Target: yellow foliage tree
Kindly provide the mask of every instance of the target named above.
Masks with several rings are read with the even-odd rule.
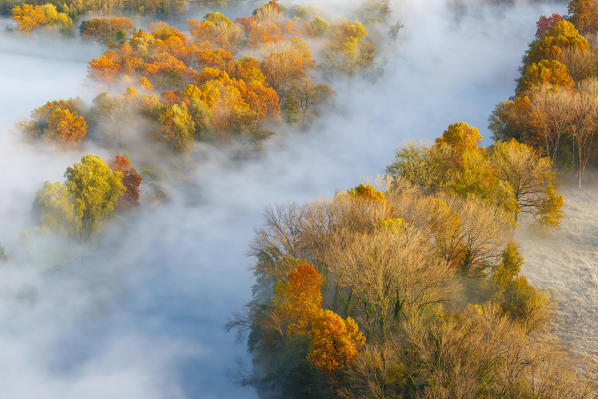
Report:
[[[343,368],[352,363],[357,356],[361,347],[365,344],[365,338],[359,330],[358,325],[352,318],[348,317],[344,320],[337,314],[329,310],[325,310],[314,320],[311,332],[312,343],[307,358],[311,362],[319,369],[329,374],[335,370]]]
[[[13,18],[17,24],[17,29],[26,32],[30,32],[42,26],[49,25],[54,25],[59,26],[62,32],[66,33],[72,29],[73,23],[71,19],[67,14],[57,11],[55,5],[48,3],[44,5],[33,5],[24,3],[22,6],[16,6],[11,10]]]
[[[478,129],[463,122],[459,122],[449,125],[448,129],[444,131],[442,136],[436,139],[436,144],[446,144],[452,147],[457,153],[462,154],[467,150],[477,150],[482,139]]]
[[[373,186],[369,185],[360,184],[360,185],[350,189],[347,192],[347,194],[353,197],[370,201],[375,202],[385,202],[385,197],[383,192],[376,190]]]
[[[67,146],[73,146],[75,145],[84,138],[87,132],[87,124],[84,117],[68,109],[57,108],[48,116],[48,127],[45,132],[44,136],[55,142],[62,143]]]
[[[518,83],[517,92],[519,94],[524,93],[536,87],[547,85],[559,86],[571,89],[575,83],[568,73],[565,65],[556,60],[548,60],[544,59],[536,63],[531,63],[525,66],[521,78]]]
[[[76,163],[65,171],[66,180],[64,185],[60,183],[46,183],[38,193],[36,203],[40,216],[42,228],[79,238],[83,240],[87,239],[100,227],[104,220],[113,215],[119,198],[125,192],[125,188],[121,181],[122,176],[120,172],[115,172],[99,156],[90,154],[83,157],[80,163]]]
[[[525,59],[526,63],[536,63],[542,60],[557,60],[564,63],[566,57],[564,51],[575,49],[579,51],[585,51],[589,49],[589,44],[586,38],[582,36],[572,23],[565,20],[560,20],[540,39],[532,42]]]

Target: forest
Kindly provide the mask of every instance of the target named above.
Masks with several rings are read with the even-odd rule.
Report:
[[[361,0],[356,2],[328,1],[153,0],[113,1],[0,0],[0,75],[7,90],[0,119],[0,168],[6,171],[4,193],[0,202],[0,332],[2,383],[7,397],[90,398],[515,398],[598,398],[595,306],[598,293],[595,201],[598,159],[598,4],[595,0],[547,1]]]

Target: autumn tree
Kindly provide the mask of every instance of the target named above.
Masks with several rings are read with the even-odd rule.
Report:
[[[568,131],[570,126],[572,116],[571,109],[573,106],[575,94],[570,90],[559,88],[543,87],[537,88],[531,93],[532,97],[529,118],[535,118],[537,129],[535,129],[535,134],[530,134],[526,141],[530,144],[543,149],[544,154],[550,158],[553,163],[556,162],[562,142]]]
[[[325,310],[314,320],[311,333],[312,343],[307,359],[313,363],[315,367],[329,374],[336,370],[344,368],[351,364],[358,355],[360,349],[365,343],[365,338],[361,333],[357,324],[353,319],[349,317],[345,320],[335,313],[329,310]]]
[[[315,65],[311,55],[304,42],[295,41],[288,48],[281,52],[274,52],[266,56],[261,63],[261,69],[266,77],[268,83],[272,88],[276,90],[281,99],[285,101],[289,92],[293,86],[306,78],[306,71]]]
[[[510,141],[494,143],[490,151],[490,159],[495,172],[500,179],[508,183],[517,205],[517,213],[522,212],[536,216],[540,220],[545,212],[560,212],[560,209],[548,210],[543,207],[545,193],[549,184],[555,184],[556,177],[549,158],[540,156],[532,147],[512,139]]]
[[[573,106],[570,110],[571,114],[571,124],[569,133],[575,145],[577,152],[577,165],[578,185],[580,189],[586,168],[592,155],[595,154],[594,147],[598,125],[598,80],[591,79],[580,83],[579,90],[574,97]]]
[[[479,149],[479,143],[481,142],[482,138],[477,128],[470,126],[464,122],[457,122],[449,125],[448,129],[444,131],[442,136],[436,139],[436,144],[441,145],[446,144],[453,148],[458,154],[462,154],[466,151]]]
[[[82,103],[78,100],[71,99],[67,100],[58,100],[49,102],[42,106],[33,110],[30,119],[21,123],[21,125],[26,135],[32,138],[42,138],[61,147],[71,147],[76,145],[86,136],[88,127],[85,119],[81,114]]]
[[[386,173],[394,179],[404,179],[415,185],[420,187],[423,192],[429,194],[447,189],[454,174],[454,161],[453,163],[454,153],[451,147],[447,146],[431,146],[423,144],[418,144],[410,143],[396,150],[395,155],[395,161],[386,168]]]
[[[489,118],[489,127],[493,134],[494,140],[503,141],[514,138],[522,142],[531,143],[534,139],[537,132],[541,127],[532,107],[532,98],[527,95],[522,95],[500,102],[495,108]],[[539,144],[534,141],[534,145]]]
[[[131,35],[135,32],[135,28],[130,19],[126,17],[98,17],[88,20],[82,21],[79,27],[80,32],[82,37],[86,39],[100,40],[106,43],[114,42],[122,45],[128,38]]]
[[[125,190],[121,180],[121,172],[114,172],[98,155],[87,155],[82,158],[80,163],[76,163],[65,171],[65,183],[46,183],[38,193],[36,203],[42,227],[84,240],[88,239],[97,231],[104,221],[114,214],[118,200]]]
[[[115,159],[110,161],[109,164],[112,170],[121,174],[121,181],[126,190],[119,199],[117,206],[117,211],[127,211],[139,206],[139,187],[143,179],[134,168],[130,167],[129,160],[125,157],[120,155],[116,155]]]
[[[384,203],[385,199],[384,193],[378,190],[370,184],[361,184],[357,186],[348,190],[347,189],[347,194],[352,197],[358,199],[374,202],[379,202]]]
[[[61,183],[57,182],[54,183],[46,182],[37,194],[35,205],[35,209],[39,214],[39,220],[43,229],[57,232],[61,234],[79,238],[83,235],[81,218],[76,209],[77,205],[67,187]]]
[[[595,33],[598,29],[598,4],[593,0],[571,0],[568,5],[568,11],[571,16],[571,20],[580,32],[587,34]]]
[[[85,119],[81,116],[66,109],[57,108],[48,116],[48,127],[44,135],[50,139],[57,142],[62,142],[68,145],[74,144],[81,140],[87,133],[87,125]]]
[[[529,283],[525,277],[520,275],[521,268],[523,264],[523,259],[515,242],[510,241],[502,254],[502,261],[493,268],[492,279],[495,289],[494,295],[504,312],[513,318],[522,322],[528,328],[533,329],[544,322],[546,317],[545,309],[547,304],[548,299],[547,295],[538,291]]]
[[[333,70],[342,71],[349,74],[353,74],[362,69],[372,65],[375,48],[372,44],[366,41],[367,31],[360,22],[341,18],[328,29],[329,43],[325,53],[325,65]]]
[[[68,167],[65,173],[65,185],[75,204],[75,213],[81,221],[82,238],[87,238],[99,228],[104,220],[114,214],[118,200],[125,190],[121,180],[120,172],[114,172],[98,155],[87,155],[82,158],[80,163],[75,163],[72,167]]]
[[[280,329],[280,333],[293,335],[300,334],[309,336],[311,342],[309,351],[305,357],[317,367],[327,373],[347,366],[354,360],[358,353],[359,348],[365,343],[365,339],[359,331],[357,323],[349,317],[345,320],[332,311],[321,309],[322,301],[321,291],[322,280],[320,275],[311,264],[301,264],[294,270],[289,271],[286,282],[279,281],[274,288],[275,292],[272,304],[274,309],[272,319]]]
[[[88,70],[91,78],[96,80],[105,81],[111,81],[116,79],[120,74],[121,70],[121,66],[118,62],[116,53],[112,50],[107,50],[102,56],[89,62]]]
[[[322,280],[321,276],[311,264],[299,264],[296,269],[288,272],[287,281],[285,282],[280,281],[274,288],[274,297],[272,301],[275,318],[281,321],[284,333],[306,333],[311,330],[311,326],[314,320],[318,315],[321,309],[322,298],[321,293]]]
[[[569,49],[588,50],[589,44],[586,38],[580,34],[573,24],[565,20],[561,20],[553,24],[551,29],[544,34],[541,38],[531,43],[525,57],[525,63],[537,63],[543,60],[557,60],[563,63],[565,58],[563,52],[564,50]]]
[[[543,59],[536,63],[527,64],[524,68],[521,78],[518,83],[517,92],[520,94],[539,86],[548,85],[558,86],[571,89],[574,85],[574,81],[568,73],[565,65],[556,60],[549,61],[545,59]]]
[[[24,3],[22,6],[15,6],[11,11],[13,18],[17,23],[17,29],[26,32],[30,32],[42,26],[57,26],[62,33],[68,33],[71,31],[73,23],[71,19],[67,14],[57,11],[55,5],[49,3],[42,5],[33,5]]]
[[[536,24],[537,29],[536,34],[536,39],[541,39],[544,34],[552,29],[557,22],[558,22],[564,19],[560,14],[554,13],[550,17],[542,16],[539,19]]]
[[[206,14],[203,21],[191,20],[187,20],[187,25],[190,26],[190,33],[197,43],[207,43],[209,46],[222,48],[228,51],[233,51],[237,50],[241,43],[242,37],[242,31],[240,26],[232,22],[224,15],[218,12],[211,12]]]
[[[179,105],[177,104],[170,106],[164,106],[164,110],[158,118],[160,124],[160,128],[157,132],[157,137],[161,140],[165,141],[173,150],[184,153],[191,150],[194,140],[195,123],[189,114],[187,106],[184,103]]]

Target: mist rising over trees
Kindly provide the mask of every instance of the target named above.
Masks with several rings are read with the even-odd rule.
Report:
[[[332,2],[144,1],[131,2],[0,2],[2,12],[11,18],[3,35],[29,52],[54,42],[94,52],[80,67],[88,72],[80,92],[61,91],[6,119],[17,123],[2,140],[8,180],[2,215],[8,215],[0,247],[0,343],[9,349],[0,364],[15,364],[6,379],[7,394],[19,396],[35,380],[49,397],[118,396],[151,398],[220,397],[360,397],[450,398],[505,397],[583,398],[596,396],[593,365],[551,335],[558,296],[535,287],[526,277],[526,261],[517,238],[522,230],[550,237],[566,220],[567,193],[561,184],[573,178],[579,187],[589,187],[595,158],[595,8],[592,2],[572,1],[567,15],[555,14],[553,7],[486,1],[471,3],[438,1],[428,5],[375,0],[340,6]],[[453,41],[486,44],[475,49],[490,53],[480,22],[499,30],[529,12],[539,21],[524,28],[531,41],[511,97],[498,105],[490,118],[490,134],[478,123],[488,115],[473,111],[489,101],[480,92],[493,91],[492,104],[506,93],[499,80],[480,83],[485,71]],[[452,34],[446,51],[470,66],[456,68],[442,50],[421,45]],[[515,43],[520,27],[512,25],[503,42]],[[242,346],[231,347],[235,332],[241,336]],[[249,260],[243,258],[254,227]],[[370,173],[384,176],[357,184]],[[497,64],[508,57],[495,49]],[[447,78],[431,80],[440,69]]]

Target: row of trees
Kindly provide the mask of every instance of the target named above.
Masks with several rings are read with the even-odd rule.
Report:
[[[511,238],[517,214],[528,211],[541,223],[556,225],[562,216],[562,196],[556,195],[550,161],[529,146],[514,140],[496,143],[487,149],[479,147],[480,134],[463,122],[451,125],[433,146],[407,146],[397,151],[397,161],[388,167],[388,175],[379,188],[363,184],[327,199],[300,205],[292,204],[267,210],[265,226],[259,230],[251,250],[258,260],[254,268],[256,284],[245,313],[238,315],[229,326],[248,333],[248,346],[254,360],[254,371],[247,379],[265,397],[314,398],[469,398],[490,397],[590,398],[596,396],[596,385],[576,375],[573,359],[546,335],[549,301],[547,295],[535,289],[520,273],[523,260]],[[330,318],[324,331],[320,331],[322,310]]]
[[[0,13],[3,15],[10,15],[12,10],[16,7],[25,7],[25,3],[34,6],[39,6],[50,5],[60,12],[65,14],[72,18],[87,14],[117,14],[125,12],[157,17],[166,17],[174,15],[182,15],[188,12],[187,2],[183,0],[88,0],[84,1],[80,0],[0,0]]]
[[[596,137],[598,130],[598,84],[596,78],[596,49],[595,32],[598,27],[592,21],[598,18],[598,10],[594,1],[574,0],[569,3],[570,17],[564,18],[557,14],[547,17],[541,17],[537,24],[536,40],[531,43],[523,61],[522,74],[514,97],[499,104],[490,118],[490,126],[497,140],[517,139],[538,149],[563,170],[575,170],[579,187],[581,187],[587,167],[597,160]]]

